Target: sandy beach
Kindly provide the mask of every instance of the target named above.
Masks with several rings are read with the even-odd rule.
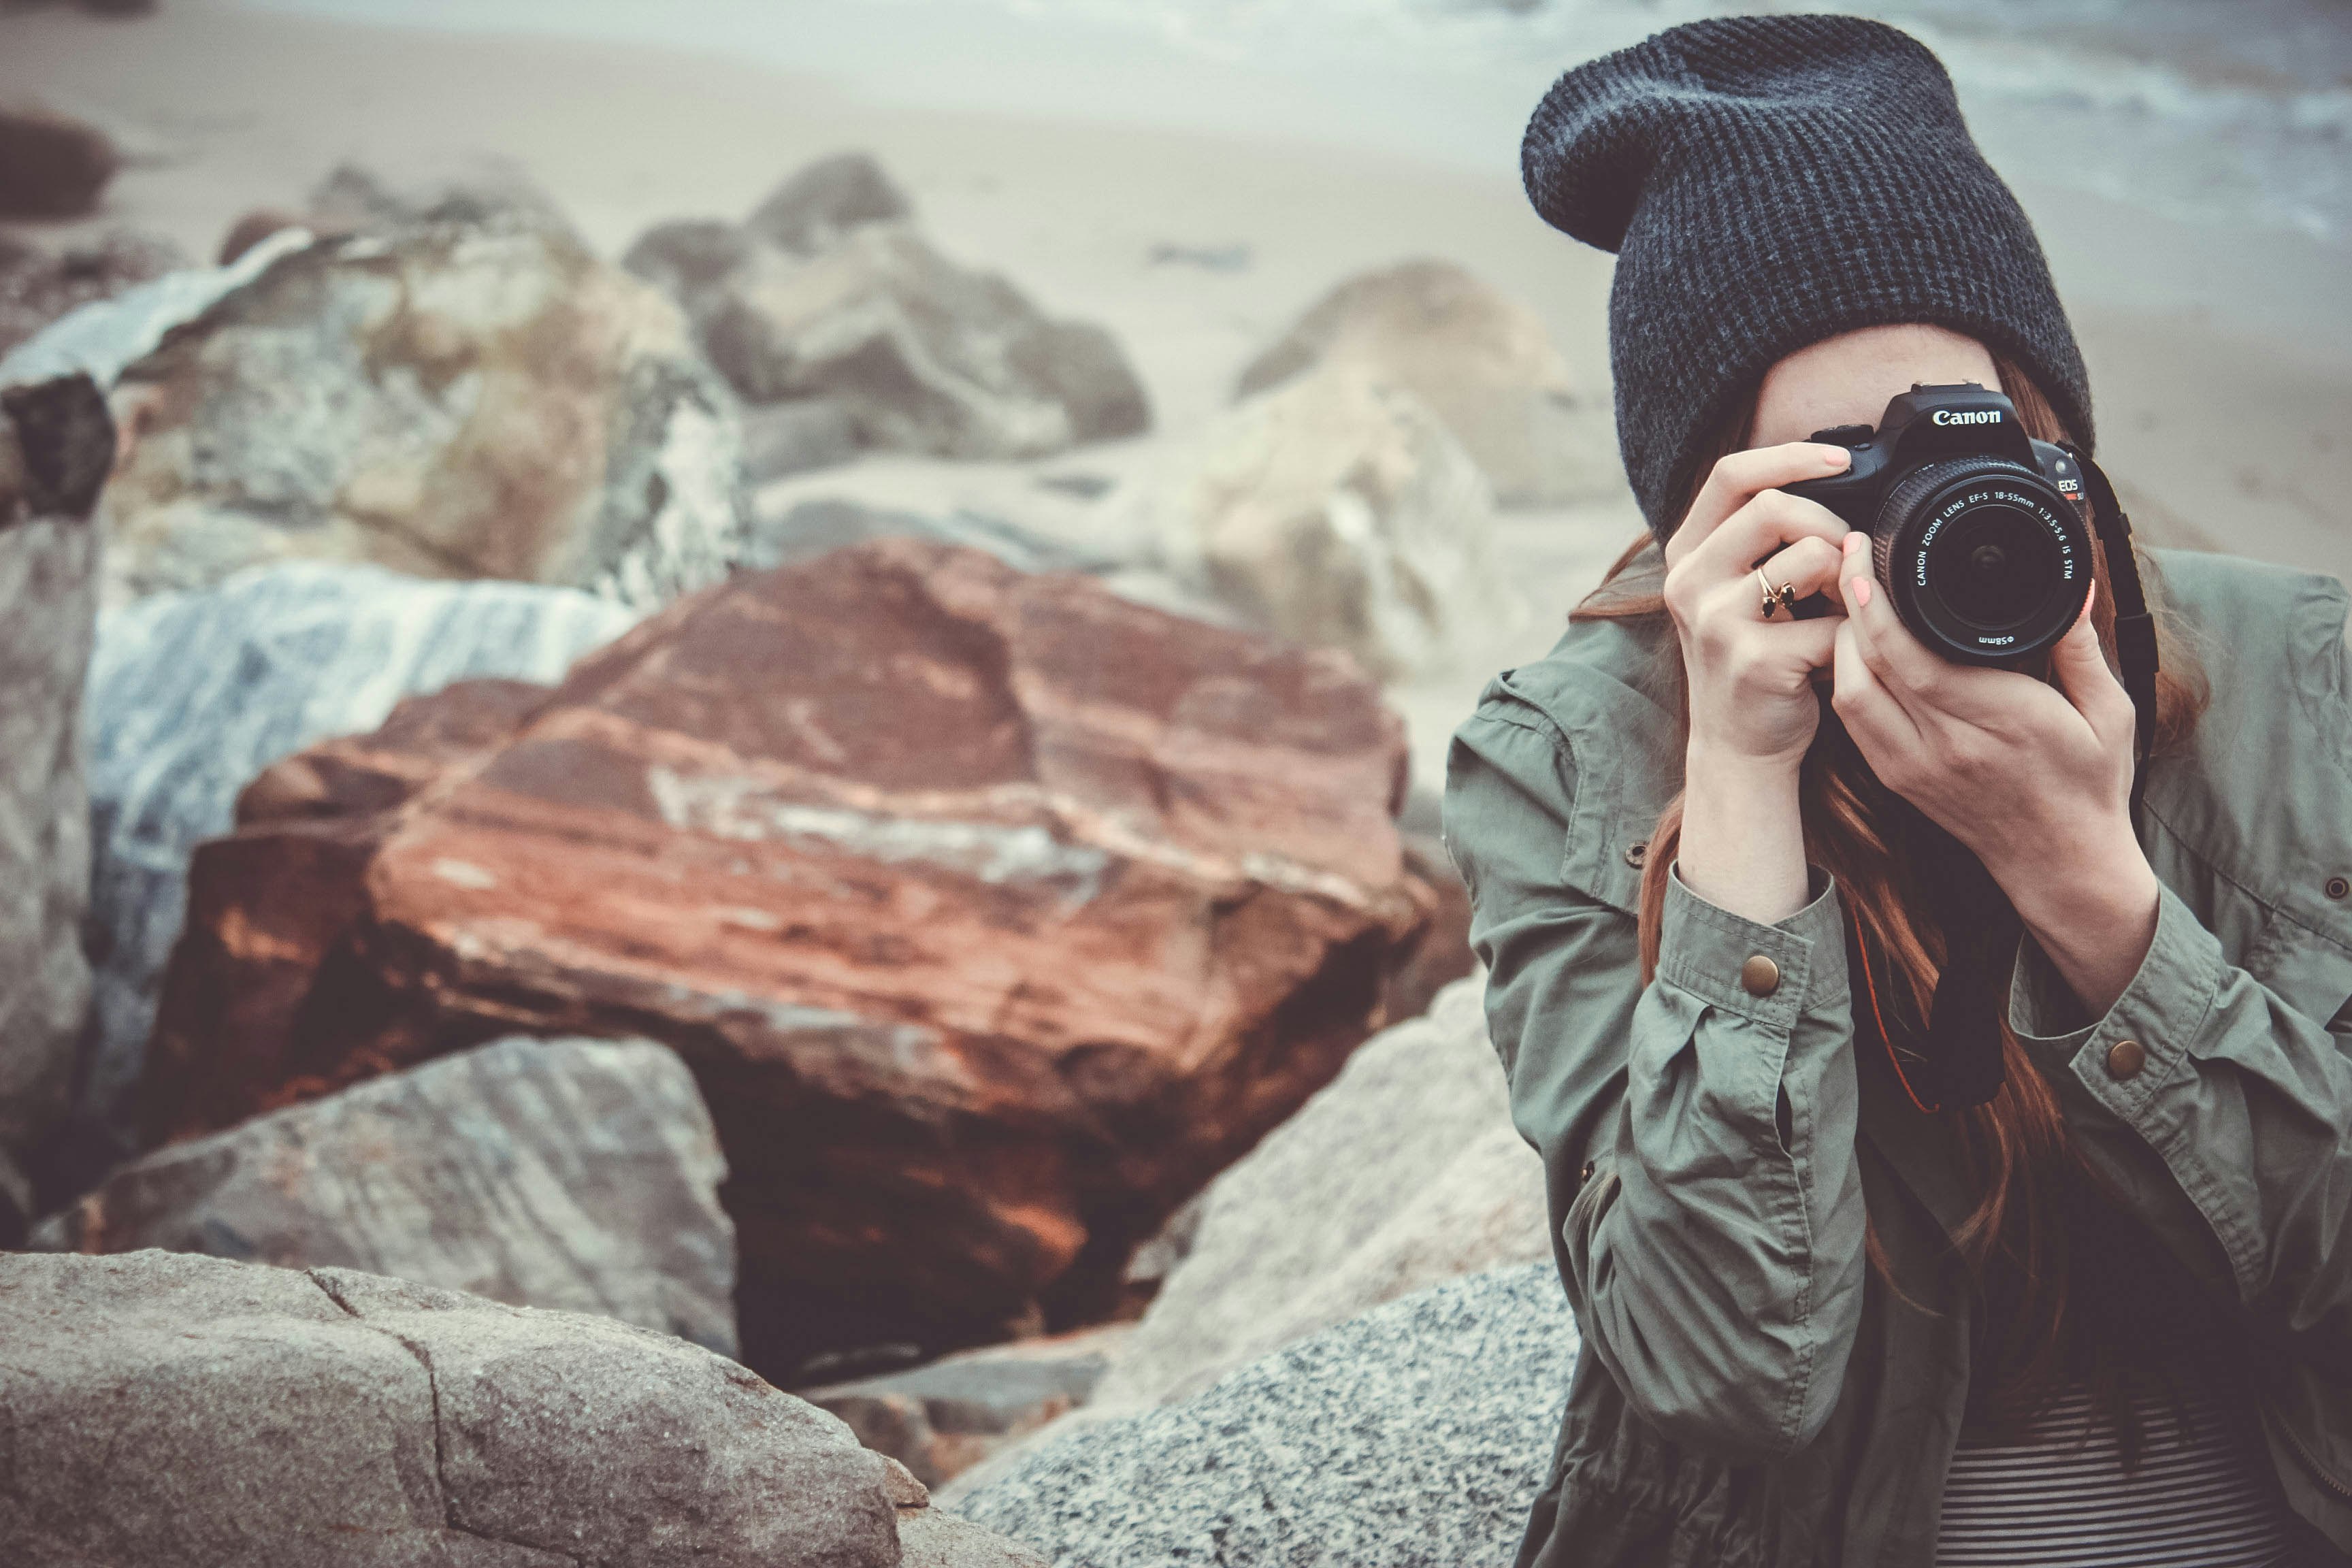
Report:
[[[925,106],[876,88],[888,69],[802,76],[749,59],[610,41],[361,24],[248,8],[227,0],[168,0],[157,16],[125,24],[49,9],[0,17],[0,96],[37,97],[106,123],[136,153],[96,219],[29,232],[52,241],[113,224],[157,231],[205,258],[240,212],[293,205],[337,161],[354,160],[394,176],[444,171],[489,153],[511,161],[551,193],[595,246],[614,256],[649,223],[681,216],[740,216],[787,173],[829,152],[868,148],[911,191],[927,230],[958,260],[1002,270],[1055,312],[1102,321],[1123,342],[1152,396],[1153,437],[1067,455],[1048,468],[1117,472],[1225,403],[1237,371],[1330,285],[1362,269],[1423,254],[1456,260],[1540,312],[1586,388],[1605,390],[1608,259],[1547,228],[1528,208],[1509,157],[1412,156],[1348,123],[1275,126],[1261,82],[1223,132],[1137,123],[1096,113],[1104,86],[1082,54],[1057,78],[1049,54],[1018,62],[1034,112]],[[2041,229],[2093,368],[2103,453],[2150,536],[2352,576],[2352,532],[2341,521],[2352,465],[2352,254],[2321,237],[2197,224],[2010,170]],[[1538,608],[1430,689],[1402,693],[1425,778],[1486,672],[1540,650],[1566,608],[1638,525],[1629,503],[1507,518],[1504,541]],[[799,490],[1052,510],[1022,467],[893,460],[801,477]],[[828,12],[834,26],[865,27],[877,60],[907,17],[884,5]],[[908,79],[940,60],[910,47]],[[1203,74],[1199,59],[1170,57],[1171,72]]]

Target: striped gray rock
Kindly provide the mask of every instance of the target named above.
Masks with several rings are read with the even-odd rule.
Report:
[[[113,434],[103,401],[90,380],[79,375],[0,393],[0,1247],[15,1243],[34,1204],[21,1163],[65,1110],[73,1050],[89,1006],[91,982],[79,939],[89,876],[89,808],[78,717],[90,650],[97,595],[98,540],[89,513],[112,454]]]
[[[286,559],[361,560],[434,577],[492,577],[587,588],[646,608],[721,578],[739,550],[743,516],[737,406],[672,301],[548,225],[493,213],[317,240],[287,253],[172,332],[115,383],[114,416],[131,434],[104,495],[108,602],[162,590],[211,586],[241,567]]]
[[[110,388],[126,367],[152,351],[169,330],[199,315],[223,296],[247,283],[285,255],[310,243],[308,231],[291,229],[269,236],[227,265],[172,270],[106,299],[92,300],[57,318],[0,357],[0,386],[27,384],[78,372],[89,374],[101,388]]]
[[[55,320],[87,304],[114,297],[129,288],[147,282],[183,266],[183,257],[169,240],[135,231],[118,229],[53,249],[11,235],[0,234],[0,359]]]
[[[248,572],[213,592],[156,595],[102,616],[85,706],[95,847],[91,911],[97,973],[96,1026],[82,1070],[68,1185],[85,1186],[131,1148],[128,1094],[137,1079],[163,973],[184,921],[186,869],[194,844],[229,829],[236,794],[264,767],[319,740],[374,730],[401,699],[477,676],[555,682],[579,654],[608,641],[635,622],[633,611],[579,591],[498,582],[425,582],[366,566],[292,563]]]
[[[158,1151],[117,1172],[102,1186],[35,1230],[36,1249],[111,1253],[154,1247],[292,1267],[343,1266],[529,1306],[595,1313],[678,1336],[730,1357],[735,1353],[733,1228],[716,1198],[726,1167],[692,1075],[668,1048],[645,1041],[516,1038],[479,1047]]]
[[[1034,1568],[1034,1555],[976,1527],[931,1514],[921,1489],[835,1420],[701,1348],[602,1319],[516,1308],[344,1269],[289,1270],[147,1251],[112,1258],[0,1254],[0,1407],[11,1446],[0,1522],[11,1568],[169,1568],[233,1562],[247,1568]]]
[[[1238,1370],[1193,1399],[1049,1435],[975,1485],[943,1489],[940,1505],[1040,1550],[1059,1568],[1249,1564],[1305,1568],[1503,1568],[1511,1562],[1530,1503],[1543,1483],[1578,1347],[1571,1318],[1553,1267],[1546,1263],[1469,1276],[1391,1303]]]

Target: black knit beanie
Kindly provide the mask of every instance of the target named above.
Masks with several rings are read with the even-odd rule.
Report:
[[[1612,359],[1621,451],[1638,501],[1661,541],[1670,534],[1711,432],[1775,361],[1821,340],[1864,326],[1934,323],[1972,336],[2028,371],[2079,443],[2093,439],[2088,376],[2033,231],[2018,203],[1973,143],[1941,63],[1916,38],[1878,22],[1832,15],[1720,18],[1676,27],[1565,73],[1536,109],[1522,147],[1526,188],[1542,217],[1577,238],[1619,254],[1611,304]]]

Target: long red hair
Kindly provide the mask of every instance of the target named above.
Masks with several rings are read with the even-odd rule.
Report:
[[[2074,1148],[2054,1095],[2008,1027],[2002,1008],[2004,1080],[1994,1100],[1980,1107],[1940,1113],[1953,1120],[1978,1201],[1952,1241],[1980,1302],[1979,1344],[1995,1370],[1988,1406],[1998,1420],[2030,1416],[2050,1390],[2065,1343],[2071,1279],[2063,1206],[2069,1180],[2096,1184]],[[1836,879],[1881,1002],[1914,1020],[1926,1018],[1944,957],[1939,922],[1903,847],[1899,815],[1832,713],[1824,709],[1822,729],[1803,765],[1800,799],[1807,857]],[[2158,608],[2160,662],[2157,747],[2176,750],[2189,737],[2208,698],[2204,681],[2178,631]],[[1664,615],[1654,571],[1634,572],[1650,549],[1646,537],[1630,548],[1570,619],[1633,619]],[[1662,813],[1645,859],[1639,935],[1644,984],[1656,970],[1665,883],[1678,843],[1684,805],[1678,795]],[[2070,437],[2047,400],[2018,365],[1996,358],[1998,376],[2030,435],[2052,442]],[[1697,476],[1702,481],[1714,458],[1748,446],[1756,407],[1753,394],[1726,419]],[[2104,550],[2095,552],[2095,626],[2114,663],[2113,604]],[[1873,1268],[1892,1288],[1891,1273],[1874,1230],[1868,1242]],[[1669,638],[1665,652],[1679,683],[1679,649]],[[2153,606],[2158,585],[2144,573]]]

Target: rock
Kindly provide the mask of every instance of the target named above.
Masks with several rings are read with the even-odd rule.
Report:
[[[0,358],[53,321],[83,305],[111,297],[183,265],[181,254],[166,240],[126,231],[118,231],[53,253],[5,235],[0,235]]]
[[[724,1355],[735,1354],[733,1232],[715,1195],[726,1168],[692,1078],[668,1048],[647,1043],[515,1037],[430,1063],[151,1153],[37,1229],[32,1244],[46,1250],[112,1253],[154,1247],[292,1267],[344,1266],[524,1305],[593,1313],[686,1338]]]
[[[489,157],[412,182],[396,183],[364,166],[350,163],[338,163],[311,191],[307,199],[306,224],[322,233],[377,232],[394,233],[421,225],[501,230],[535,230],[562,237],[583,249],[585,244],[553,198],[513,163]]]
[[[1444,987],[1473,972],[1478,963],[1469,945],[1470,905],[1467,890],[1437,832],[1416,830],[1401,816],[1401,837],[1408,868],[1435,892],[1437,901],[1430,921],[1410,957],[1393,972],[1383,1006],[1383,1016],[1391,1019],[1413,1019],[1429,1011]]]
[[[709,307],[704,342],[713,363],[751,403],[832,395],[854,408],[863,445],[963,458],[1013,458],[1048,455],[1081,442],[1139,434],[1150,426],[1141,385],[1107,332],[1095,325],[1046,319],[1016,288],[1000,277],[960,269],[908,227],[876,226],[851,230],[832,247],[810,258],[766,248],[728,283],[722,301]]]
[[[0,1413],[11,1456],[10,1485],[0,1490],[0,1533],[23,1568],[103,1563],[127,1568],[233,1561],[257,1568],[445,1564],[455,1568],[887,1567],[902,1563],[898,1509],[886,1460],[859,1448],[840,1423],[703,1349],[603,1319],[514,1308],[347,1269],[298,1271],[150,1252],[113,1257],[0,1255]],[[976,1564],[1033,1562],[1015,1549],[949,1560]]]
[[[788,251],[813,254],[830,247],[855,228],[912,219],[911,203],[869,153],[847,153],[821,160],[790,177],[754,209],[743,227],[748,237]]]
[[[677,220],[658,225],[642,234],[622,258],[625,268],[671,295],[686,308],[698,331],[707,324],[707,317],[722,300],[722,287],[731,276],[752,262],[757,248],[744,228],[719,220]]]
[[[97,607],[98,538],[89,513],[111,457],[114,438],[103,400],[88,377],[76,376],[0,393],[0,1246],[14,1246],[30,1215],[23,1159],[65,1113],[74,1050],[90,1004],[90,974],[79,937],[90,884],[89,812],[79,719]]]
[[[1242,373],[1236,395],[1244,399],[1324,364],[1353,364],[1382,381],[1408,389],[1442,419],[1482,468],[1505,505],[1551,504],[1618,494],[1622,489],[1610,399],[1580,393],[1538,314],[1450,263],[1423,259],[1359,276],[1336,287]]]
[[[747,481],[755,485],[796,473],[851,461],[860,447],[856,410],[842,399],[821,397],[752,406],[743,416],[743,468]]]
[[[645,606],[722,576],[740,542],[740,438],[733,400],[700,358],[675,306],[558,232],[525,224],[436,222],[306,245],[220,299],[121,376],[115,414],[132,437],[106,496],[109,587],[115,600],[163,589],[209,587],[243,566],[291,558],[366,561],[430,578],[499,577],[584,588]]]
[[[238,216],[225,234],[215,257],[216,266],[229,267],[266,240],[280,233],[299,229],[310,232],[310,219],[300,213],[276,207],[252,208]]]
[[[902,1509],[898,1519],[902,1568],[1051,1568],[1048,1560],[1017,1542],[942,1510],[927,1507],[919,1510]]]
[[[200,848],[142,1095],[153,1138],[211,1131],[271,1104],[516,1030],[644,1035],[674,1047],[697,1072],[733,1172],[726,1196],[742,1250],[739,1307],[749,1360],[782,1374],[814,1353],[904,1339],[935,1353],[1053,1320],[1085,1322],[1117,1299],[1119,1265],[1170,1210],[1325,1082],[1372,1026],[1386,972],[1425,921],[1433,895],[1406,872],[1392,824],[1403,738],[1370,682],[1336,654],[1291,650],[1131,605],[1082,576],[1022,574],[975,551],[888,540],[706,590],[583,662],[539,704],[467,684],[411,704],[382,732],[289,758],[247,792],[236,834]]]
[[[1179,1207],[1154,1236],[1135,1248],[1122,1272],[1122,1284],[1129,1300],[1135,1305],[1130,1317],[1139,1317],[1165,1284],[1168,1278],[1189,1254],[1199,1227],[1206,1193],[1194,1195]]]
[[[1510,1563],[1531,1502],[1544,1483],[1579,1343],[1557,1275],[1549,1263],[1476,1274],[1391,1303],[1241,1369],[1187,1402],[1074,1427],[1013,1456],[1009,1467],[940,1491],[939,1504],[1039,1550],[1060,1568],[1123,1568],[1129,1564],[1282,1563],[1286,1568],[1461,1568]]]
[[[0,218],[71,218],[94,211],[102,192],[120,166],[121,157],[110,137],[96,127],[37,106],[22,104],[0,108]]]
[[[1021,572],[1066,571],[1103,574],[1121,569],[1116,560],[1082,552],[1060,541],[984,514],[961,510],[939,518],[839,498],[802,501],[779,513],[761,512],[755,519],[745,555],[745,566],[761,569],[795,563],[847,545],[890,538],[925,539],[984,551]]]
[[[126,367],[151,353],[169,331],[202,314],[218,299],[248,282],[281,257],[310,242],[307,229],[271,234],[240,255],[233,265],[179,268],[70,309],[0,357],[0,386],[28,384],[78,373],[89,375],[102,390],[112,388]]]
[[[1391,1027],[1359,1048],[1335,1079],[1207,1187],[1187,1247],[1096,1391],[1097,1405],[1117,1408],[1184,1398],[1244,1363],[1387,1301],[1465,1273],[1551,1258],[1541,1163],[1512,1127],[1505,1077],[1486,1037],[1479,978],[1449,985],[1427,1016]]]
[[[1197,439],[1176,449],[1131,501],[1172,567],[1204,583],[1265,628],[1304,643],[1343,648],[1386,678],[1444,667],[1464,632],[1514,602],[1487,565],[1493,500],[1485,475],[1444,424],[1413,393],[1340,363],[1296,376],[1219,416]]]
[[[1088,1400],[1129,1326],[1115,1323],[1061,1335],[1017,1342],[955,1354],[911,1370],[800,1391],[802,1398],[843,1418],[864,1446],[898,1460],[926,1487],[937,1487],[989,1455]]]
[[[79,1067],[75,1132],[56,1181],[66,1195],[80,1192],[133,1148],[128,1099],[141,1069],[164,965],[182,930],[188,860],[197,842],[230,829],[236,794],[264,768],[310,743],[380,726],[402,698],[476,676],[546,682],[560,679],[576,656],[617,636],[635,620],[625,607],[578,591],[497,582],[428,584],[371,567],[305,563],[254,570],[209,593],[155,595],[102,617],[85,702],[95,847],[90,913],[97,999],[90,1042]]]
[[[705,221],[661,224],[631,246],[625,265],[678,299],[714,363],[746,400],[757,404],[824,399],[850,416],[858,445],[974,459],[1045,455],[1081,442],[1141,434],[1150,423],[1141,384],[1108,332],[1092,324],[1050,319],[1002,277],[962,269],[942,257],[916,232],[908,202],[867,155],[845,154],[801,171],[764,202],[740,229]]]

